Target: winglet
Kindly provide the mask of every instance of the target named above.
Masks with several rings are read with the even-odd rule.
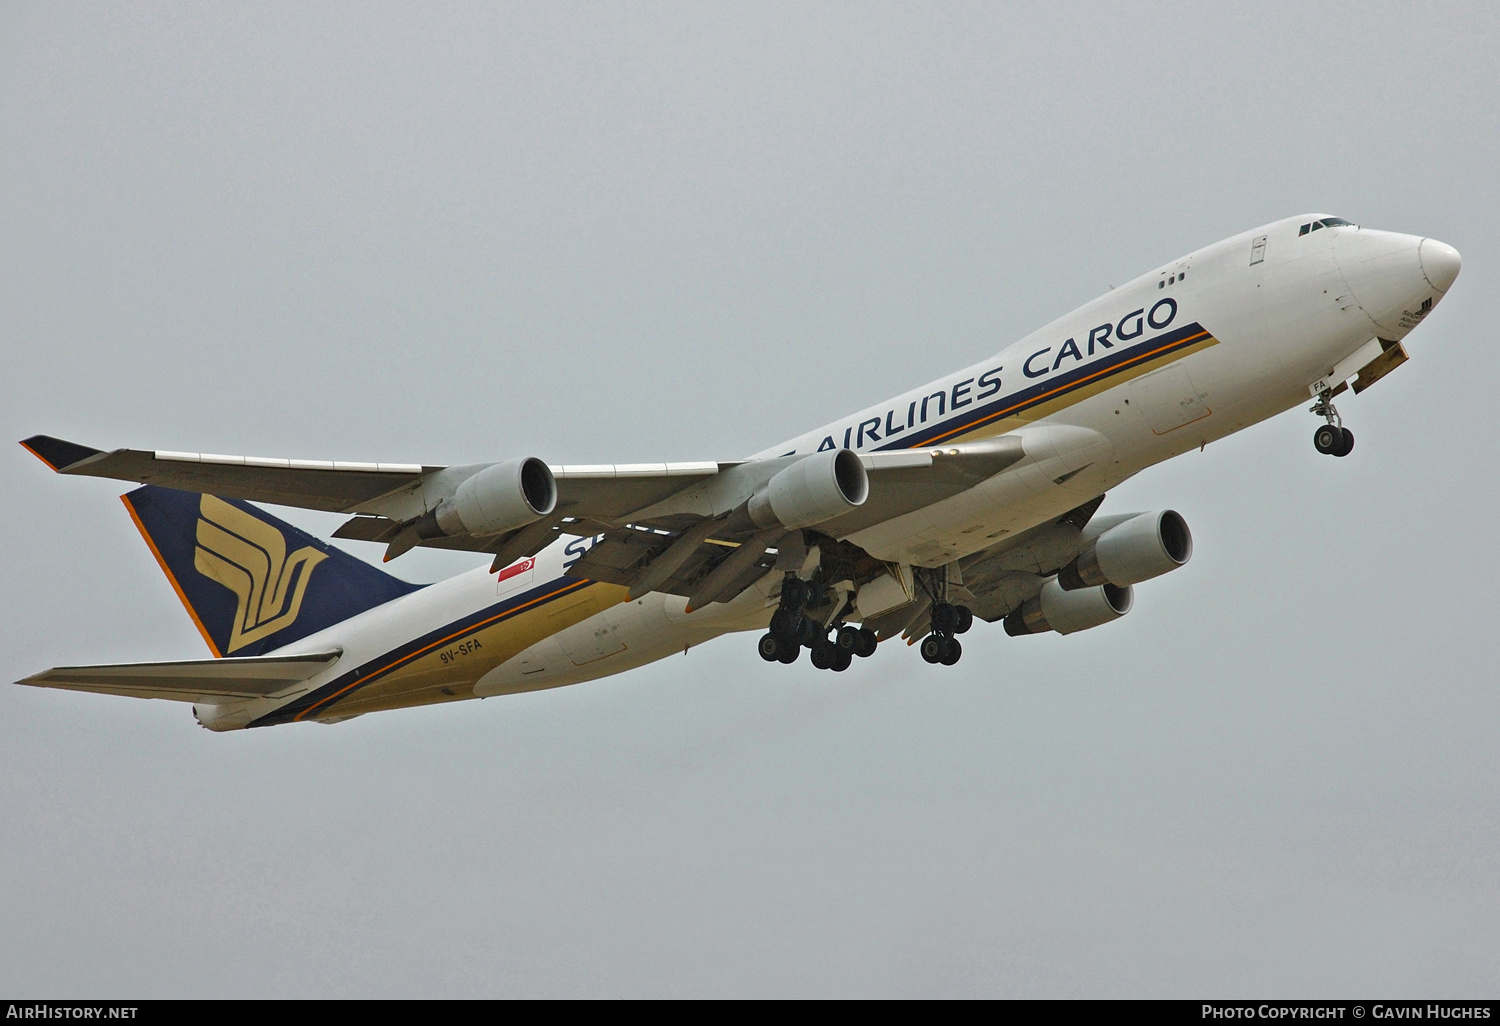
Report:
[[[35,435],[19,443],[55,471],[61,472],[92,457],[100,455],[103,451],[46,435]]]

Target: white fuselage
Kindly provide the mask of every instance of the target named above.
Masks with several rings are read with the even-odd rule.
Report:
[[[1359,368],[1343,366],[1377,338],[1399,342],[1442,295],[1456,270],[1456,253],[1434,240],[1345,226],[1298,233],[1319,214],[1266,225],[1189,254],[1117,288],[978,363],[755,454],[755,460],[845,446],[861,453],[910,448],[932,449],[998,434],[1021,433],[1027,457],[1023,464],[952,498],[857,531],[847,539],[882,561],[936,567],[1002,543],[1004,539],[1067,512],[1152,465],[1309,401],[1309,386],[1337,371],[1346,378]],[[451,697],[468,698],[560,686],[617,673],[730,632],[763,628],[772,612],[773,574],[731,602],[685,613],[685,598],[657,593],[624,602],[624,589],[592,584],[596,610],[569,598],[574,613],[549,630],[545,612],[498,612],[488,635],[454,627],[511,595],[551,596],[568,581],[566,571],[594,542],[585,538],[556,543],[522,572],[474,570],[373,609],[286,648],[286,653],[344,649],[337,667],[275,698],[198,710],[206,725],[223,730],[245,725],[316,690],[353,666],[375,665],[405,644],[452,681]],[[330,720],[366,710],[333,700],[295,717]],[[525,622],[524,631],[500,644],[500,627]],[[445,642],[444,632],[478,641],[478,649]],[[413,674],[413,691],[431,687],[434,677]],[[1156,350],[1123,357],[1154,339],[1167,340]]]

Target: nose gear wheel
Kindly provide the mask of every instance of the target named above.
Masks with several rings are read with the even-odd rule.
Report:
[[[1342,419],[1332,401],[1333,390],[1324,390],[1319,396],[1309,412],[1325,418],[1326,424],[1316,429],[1313,439],[1315,449],[1320,453],[1337,457],[1346,457],[1354,448],[1354,435],[1350,430],[1342,425]]]

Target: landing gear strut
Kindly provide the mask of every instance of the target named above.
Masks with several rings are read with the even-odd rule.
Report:
[[[1347,428],[1343,427],[1341,418],[1332,402],[1333,390],[1323,390],[1310,410],[1313,414],[1324,417],[1327,423],[1317,428],[1314,434],[1314,445],[1316,450],[1322,454],[1343,457],[1348,455],[1354,447],[1354,434]]]
[[[920,652],[924,660],[931,664],[955,665],[962,656],[962,647],[955,635],[964,633],[972,627],[973,613],[965,606],[952,604],[944,601],[933,604],[930,619],[931,632],[921,643]]]
[[[805,642],[817,637],[818,627],[803,614],[812,591],[807,583],[792,575],[788,575],[783,582],[780,604],[771,619],[770,631],[758,641],[758,651],[763,659],[790,664],[796,661]]]

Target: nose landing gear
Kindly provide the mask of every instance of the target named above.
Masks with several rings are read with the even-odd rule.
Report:
[[[1342,420],[1332,402],[1333,390],[1325,390],[1319,394],[1317,400],[1310,410],[1313,414],[1324,417],[1327,423],[1318,427],[1314,434],[1313,440],[1315,449],[1320,453],[1337,457],[1347,456],[1354,448],[1354,434],[1347,428],[1342,426]]]

